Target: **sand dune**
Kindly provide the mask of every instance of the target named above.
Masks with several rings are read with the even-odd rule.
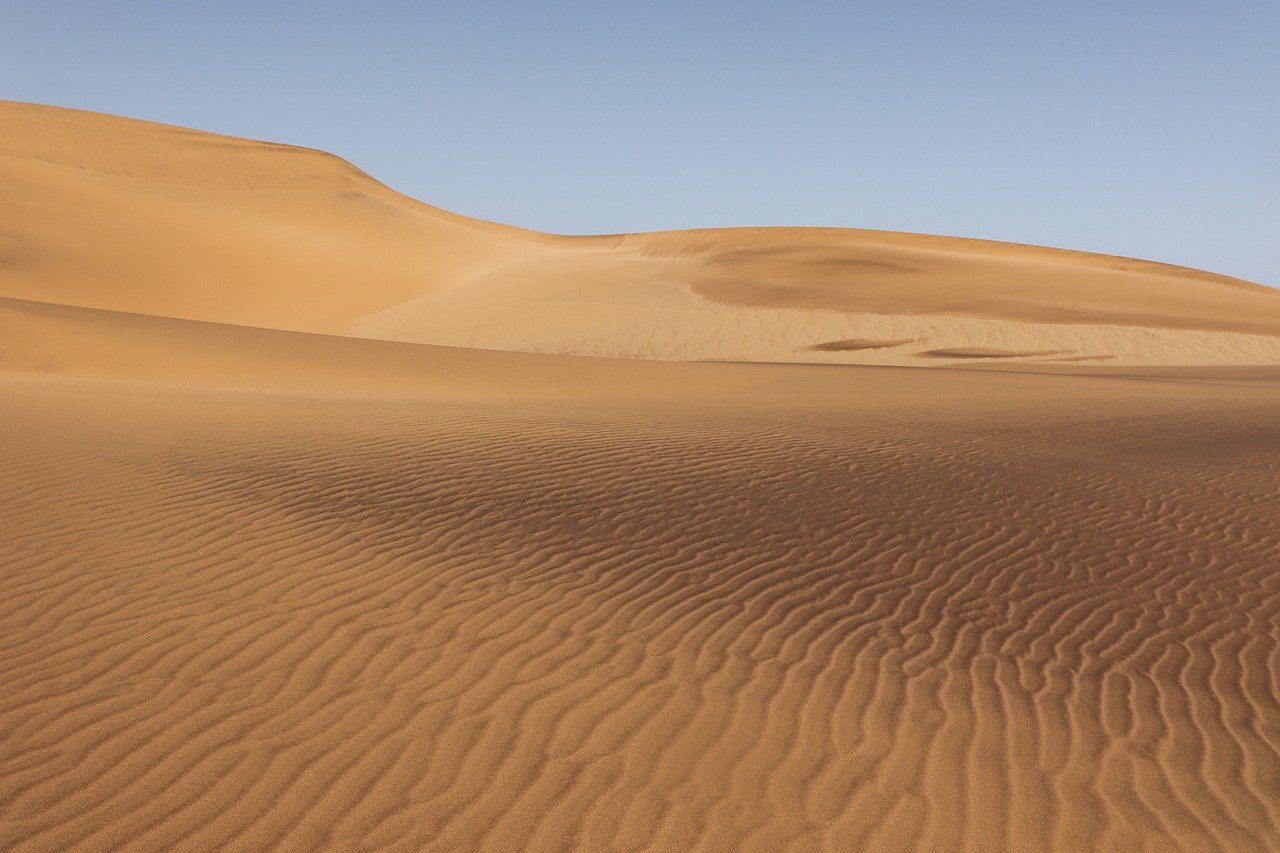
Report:
[[[562,239],[463,219],[402,198],[328,155],[26,104],[0,109],[0,491],[0,846],[8,850],[1230,850],[1280,850],[1280,380],[1271,292],[1199,272],[1050,250],[872,232],[756,230]],[[901,284],[843,274],[893,259]],[[761,363],[806,360],[882,359],[881,365]]]
[[[1280,293],[1260,285],[1153,262],[985,241],[845,229],[728,229],[596,237],[557,237],[460,217],[398,195],[345,162],[325,153],[70,110],[0,101],[0,265],[0,296],[280,329],[493,349],[655,359],[904,364],[934,366],[966,361],[937,358],[937,351],[992,348],[1015,352],[1014,361],[1106,360],[1118,364],[1280,364]],[[839,349],[828,344],[849,339],[912,340],[893,348]]]

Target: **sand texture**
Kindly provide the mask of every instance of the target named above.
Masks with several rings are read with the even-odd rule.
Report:
[[[402,197],[330,154],[67,110],[0,102],[0,850],[928,850],[1280,850],[1280,294],[1259,285],[1150,262],[961,239],[830,229],[742,229],[567,238],[466,219]]]

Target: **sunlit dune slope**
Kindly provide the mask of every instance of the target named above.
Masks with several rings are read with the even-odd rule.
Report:
[[[5,296],[178,317],[293,329],[341,331],[359,314],[394,305],[508,261],[507,250],[527,233],[456,216],[396,194],[338,157],[313,150],[233,138],[100,114],[0,101],[0,288]]]
[[[456,216],[395,193],[344,161],[321,152],[58,108],[0,101],[0,296],[290,330],[486,348],[677,360],[796,361],[936,365],[1009,363],[1204,364],[1280,364],[1280,293],[1259,285],[1153,262],[967,239],[840,229],[729,229],[592,237],[547,235]]]

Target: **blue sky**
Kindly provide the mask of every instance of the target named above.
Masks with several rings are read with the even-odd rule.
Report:
[[[1280,2],[1143,2],[660,2],[173,2],[0,0],[0,97],[90,109],[333,150],[402,192],[461,213],[550,231],[592,233],[729,225],[833,225],[973,236],[1116,253],[1182,263],[1280,286]]]

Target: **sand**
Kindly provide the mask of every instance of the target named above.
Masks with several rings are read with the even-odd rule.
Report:
[[[590,237],[548,235],[461,217],[401,196],[333,155],[90,113],[0,101],[0,186],[4,187],[0,244],[0,296],[276,329],[491,349],[671,360],[712,360],[912,365],[973,364],[989,349],[1018,364],[1092,360],[1115,365],[1280,364],[1280,295],[1270,288],[1204,272],[1139,260],[976,240],[848,229],[729,229]],[[850,348],[831,346],[848,339],[896,345]]]
[[[464,219],[402,197],[328,154],[71,111],[6,102],[0,113],[0,849],[815,850],[1280,850],[1280,294],[1253,284],[1154,263],[949,238],[819,229],[750,229],[568,239]]]

